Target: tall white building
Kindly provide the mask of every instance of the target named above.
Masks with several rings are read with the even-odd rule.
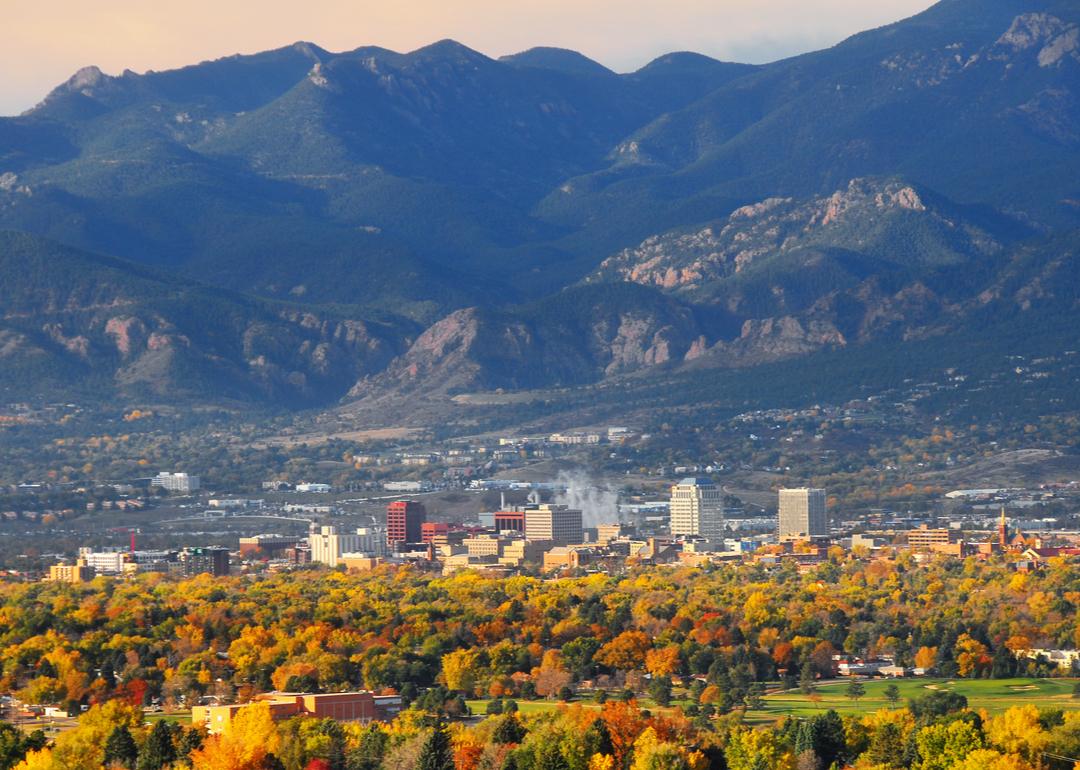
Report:
[[[699,478],[686,478],[671,488],[670,515],[670,531],[673,536],[700,536],[716,542],[722,541],[724,529],[723,500],[722,490],[709,479]]]
[[[778,536],[781,542],[825,538],[829,536],[829,530],[825,490],[807,488],[779,489],[778,528]]]
[[[160,487],[172,492],[189,493],[196,491],[200,489],[201,483],[199,476],[180,472],[176,473],[161,472],[151,479],[151,487]]]
[[[376,556],[385,555],[385,535],[376,528],[362,528],[353,533],[339,533],[335,526],[323,526],[317,531],[312,529],[308,538],[312,562],[322,563],[335,568],[344,554],[362,554]]]

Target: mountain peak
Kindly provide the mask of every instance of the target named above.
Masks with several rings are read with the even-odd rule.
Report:
[[[447,38],[435,42],[410,52],[409,57],[428,58],[436,58],[466,60],[490,60],[487,56],[457,41]]]
[[[612,70],[576,51],[561,48],[540,46],[514,54],[500,57],[499,61],[519,67],[530,67],[580,75],[594,75],[611,76],[615,74]]]

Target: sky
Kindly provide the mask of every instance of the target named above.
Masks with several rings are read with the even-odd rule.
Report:
[[[450,37],[490,56],[509,54],[542,44],[575,49],[618,71],[632,71],[667,51],[692,50],[725,60],[761,63],[834,44],[854,33],[904,18],[929,7],[928,0],[307,0],[0,0],[5,42],[0,48],[0,115],[16,114],[38,103],[48,91],[84,66],[96,65],[107,73],[169,69],[237,53],[253,53],[305,40],[335,52],[372,44],[404,52]]]

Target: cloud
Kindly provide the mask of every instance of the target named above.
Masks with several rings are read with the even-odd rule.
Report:
[[[94,64],[109,73],[167,69],[236,53],[253,53],[306,39],[331,50],[347,50],[367,44],[406,51],[448,36],[494,57],[542,44],[573,48],[619,71],[634,70],[656,56],[674,50],[694,50],[723,59],[762,62],[835,43],[850,34],[910,15],[930,5],[927,0],[722,0],[670,0],[666,3],[638,0],[464,0],[406,0],[375,2],[368,0],[323,0],[318,3],[297,3],[293,0],[99,0],[91,4],[81,0],[8,0],[4,4],[6,39],[0,54],[0,115],[28,108],[82,66]]]

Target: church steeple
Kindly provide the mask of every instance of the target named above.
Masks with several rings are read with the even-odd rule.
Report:
[[[1001,510],[999,526],[998,527],[998,537],[999,545],[1003,550],[1007,548],[1008,542],[1008,530],[1006,522],[1005,510],[1005,506],[1002,506]]]

